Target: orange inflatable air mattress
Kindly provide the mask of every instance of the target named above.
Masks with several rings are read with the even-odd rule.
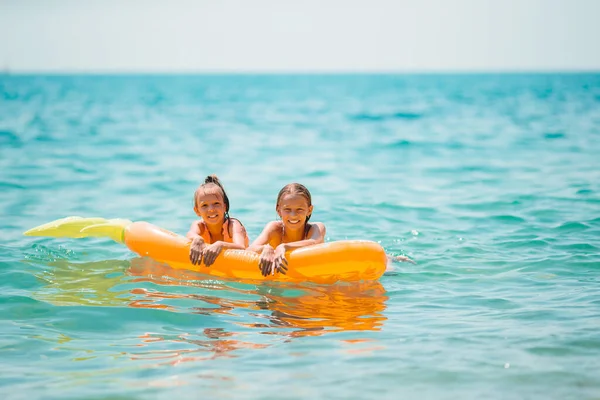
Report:
[[[115,219],[68,217],[29,230],[24,234],[30,236],[71,237],[75,238],[88,237],[109,237],[118,242],[123,243],[134,252],[142,256],[148,256],[159,262],[165,263],[174,268],[192,270],[221,278],[229,278],[245,280],[267,280],[291,282],[307,281],[325,284],[341,281],[367,281],[379,279],[386,269],[387,257],[383,248],[373,241],[354,240],[336,241],[302,248],[291,251],[286,254],[288,261],[288,270],[286,275],[279,273],[265,277],[261,275],[259,267],[259,255],[245,250],[224,250],[210,267],[192,264],[189,259],[190,239],[145,222],[133,222],[121,219]]]

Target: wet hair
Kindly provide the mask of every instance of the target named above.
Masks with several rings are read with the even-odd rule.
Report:
[[[302,196],[308,201],[308,206],[312,206],[311,196],[310,192],[304,185],[297,183],[290,183],[282,188],[279,193],[277,199],[276,208],[278,208],[282,197],[285,195],[292,195],[297,194]],[[312,214],[312,213],[306,217],[306,222],[308,222]]]
[[[225,207],[225,220],[229,219],[229,200],[227,195],[224,189],[217,176],[213,174],[206,177],[203,184],[200,185],[196,190],[194,194],[194,208],[198,208],[197,198],[201,191],[205,194],[217,194],[222,196]]]

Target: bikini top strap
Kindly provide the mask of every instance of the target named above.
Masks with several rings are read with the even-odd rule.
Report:
[[[202,220],[199,221],[200,229],[200,235],[205,241],[213,243],[212,242],[212,238],[210,232],[207,227],[205,222]],[[224,239],[229,238],[231,239],[232,236],[229,231],[230,227],[230,219],[231,218],[227,217],[224,222],[222,228],[222,235]]]

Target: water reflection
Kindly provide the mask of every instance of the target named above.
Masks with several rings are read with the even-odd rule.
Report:
[[[387,297],[384,289],[379,282],[370,282],[338,285],[318,286],[305,286],[302,294],[297,296],[287,296],[285,287],[277,287],[270,290],[261,289],[263,301],[256,302],[260,309],[272,311],[268,318],[270,322],[269,327],[292,328],[291,332],[279,331],[274,333],[292,336],[320,335],[324,333],[348,330],[361,331],[367,330],[372,331],[379,330],[386,318],[383,314]],[[244,324],[244,326],[264,327],[264,324]]]
[[[207,338],[197,339],[191,338],[189,334],[184,334],[174,337],[164,336],[148,333],[139,337],[147,347],[156,342],[169,342],[172,344],[178,344],[191,345],[187,348],[174,350],[170,349],[160,350],[150,349],[152,350],[131,353],[130,355],[133,360],[138,360],[153,361],[159,364],[167,364],[176,365],[187,362],[194,361],[202,361],[211,360],[222,357],[227,357],[232,358],[236,357],[232,351],[242,349],[261,349],[269,346],[265,344],[253,343],[241,340],[237,340],[233,338],[237,333],[231,332],[227,332],[222,328],[207,328],[203,330],[203,336]]]
[[[77,305],[126,307],[171,312],[181,314],[211,316],[212,320],[203,320],[198,324],[209,323],[210,327],[189,329],[189,318],[180,324],[178,319],[162,318],[159,313],[151,318],[161,320],[159,333],[147,333],[137,336],[138,342],[126,352],[132,360],[144,360],[160,364],[172,364],[234,356],[236,349],[260,349],[270,346],[270,341],[261,340],[257,335],[274,335],[288,338],[323,335],[331,332],[350,331],[379,331],[386,319],[384,312],[388,298],[382,285],[378,282],[326,285],[279,283],[252,284],[229,281],[218,281],[197,272],[173,269],[148,258],[135,258],[129,261],[109,261],[78,263],[62,260],[47,263],[49,267],[37,276],[48,284],[36,292],[36,298],[61,306]],[[164,334],[167,319],[169,324],[167,330],[175,330],[176,334]],[[150,320],[148,332],[157,326]]]
[[[386,318],[383,314],[387,297],[385,290],[379,281],[369,282],[347,283],[331,285],[319,285],[280,283],[272,283],[260,285],[249,285],[244,289],[229,286],[211,284],[212,288],[245,295],[252,294],[259,296],[256,300],[231,299],[226,296],[219,296],[196,294],[167,293],[159,291],[136,290],[134,294],[144,294],[143,298],[133,302],[132,306],[166,308],[162,301],[166,299],[196,299],[215,307],[194,307],[193,313],[238,315],[240,311],[252,310],[249,315],[265,321],[246,323],[238,323],[239,326],[263,329],[262,333],[295,336],[313,335],[347,330],[362,331],[366,330],[373,331],[379,330]],[[138,258],[133,260],[128,271],[131,275],[139,276],[139,280],[152,280],[161,277],[161,284],[182,285],[188,284],[199,277],[193,272],[172,269],[147,258]],[[278,328],[275,332],[262,328]],[[267,312],[259,313],[253,310]]]
[[[123,297],[121,292],[111,290],[123,281],[123,272],[129,265],[129,261],[117,260],[110,260],[94,262],[75,263],[65,259],[61,259],[45,264],[49,267],[35,274],[38,279],[45,283],[44,287],[34,293],[35,298],[59,306],[87,305],[92,306],[120,306],[127,305],[129,301],[128,296]]]

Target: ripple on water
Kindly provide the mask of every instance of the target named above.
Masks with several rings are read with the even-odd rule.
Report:
[[[598,283],[600,227],[598,189],[597,95],[600,79],[597,74],[548,74],[466,75],[161,76],[0,76],[0,193],[0,312],[2,361],[0,365],[0,390],[7,397],[68,397],[185,398],[209,391],[213,397],[249,398],[312,397],[351,398],[593,398],[599,391]],[[180,271],[135,255],[111,240],[22,237],[22,232],[47,221],[70,215],[117,217],[148,220],[183,234],[196,217],[189,200],[199,182],[211,172],[221,177],[231,201],[231,214],[242,220],[254,239],[274,216],[275,198],[282,185],[296,181],[306,184],[313,196],[313,220],[327,222],[327,240],[358,238],[379,241],[391,255],[408,254],[418,264],[398,263],[377,282],[330,286],[265,284],[216,280],[201,272]]]

